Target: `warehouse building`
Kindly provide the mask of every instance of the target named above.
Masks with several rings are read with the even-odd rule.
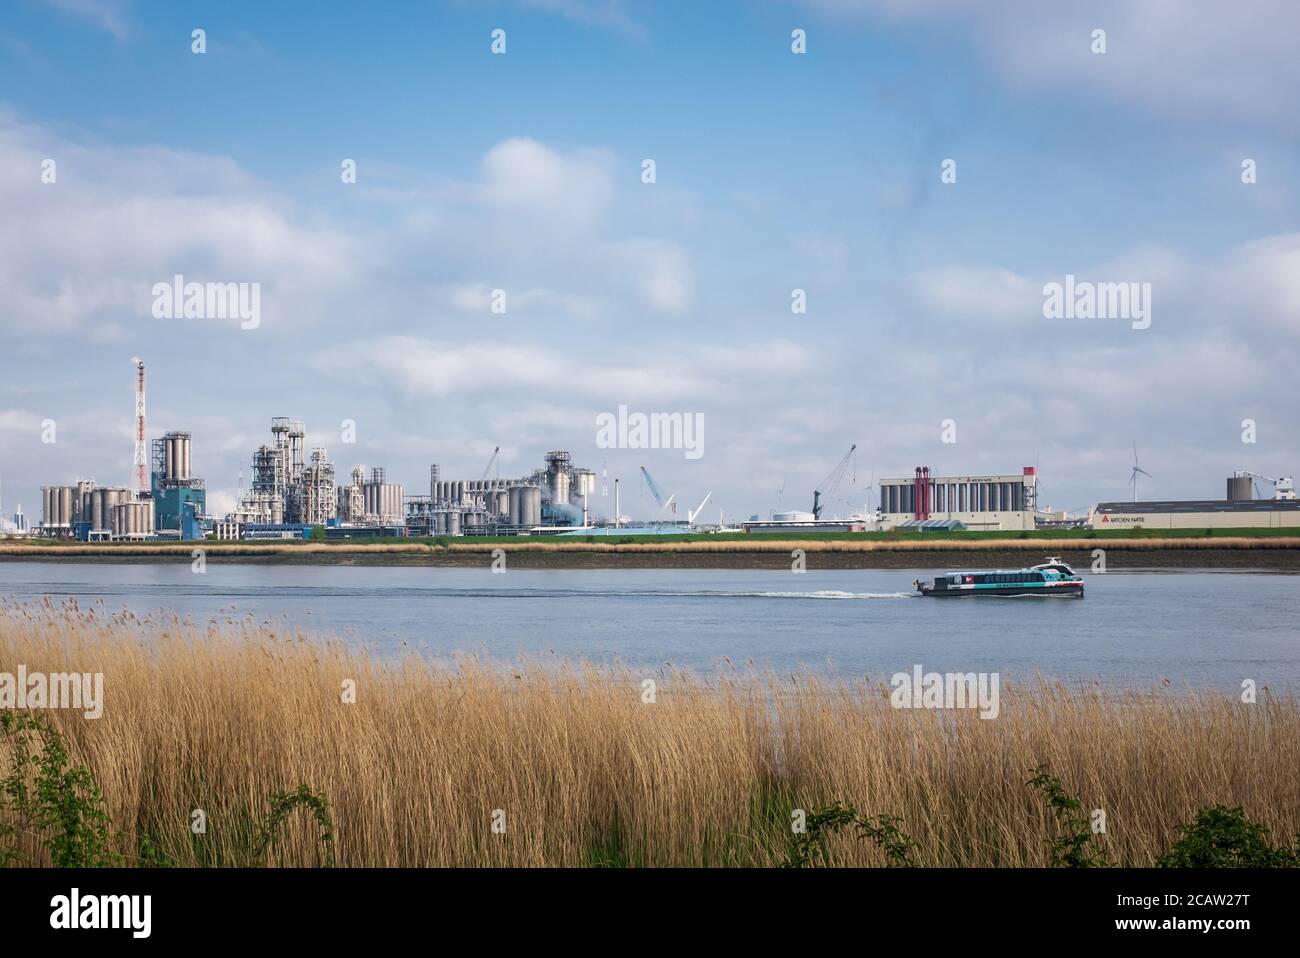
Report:
[[[884,479],[879,482],[881,529],[908,528],[933,520],[954,521],[973,531],[1008,530],[1032,530],[1036,527],[1037,503],[1037,468],[1025,466],[1020,474],[940,477],[931,475],[929,466],[918,466],[911,478]]]
[[[1240,528],[1300,528],[1300,502],[1295,495],[1290,477],[1275,481],[1274,498],[1256,498],[1251,473],[1240,473],[1227,479],[1227,497],[1222,500],[1192,500],[1125,502],[1104,502],[1096,505],[1089,517],[1089,525],[1095,528],[1190,529]]]

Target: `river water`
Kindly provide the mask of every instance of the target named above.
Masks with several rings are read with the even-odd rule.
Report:
[[[1004,681],[1042,676],[1076,681],[1096,678],[1141,687],[1169,681],[1173,686],[1235,690],[1248,678],[1279,691],[1300,691],[1300,575],[1193,571],[1116,572],[1087,576],[1087,599],[1026,599],[930,600],[911,596],[912,581],[934,570],[857,570],[807,571],[639,569],[619,570],[512,570],[500,575],[481,569],[210,564],[198,575],[188,563],[116,564],[59,562],[0,562],[0,603],[76,597],[81,604],[101,598],[109,611],[174,611],[203,624],[208,618],[251,615],[313,634],[335,636],[385,655],[415,650],[439,660],[464,652],[504,660],[583,660],[652,669],[667,663],[709,672],[721,661],[784,672],[806,667],[835,677],[880,679],[920,664],[928,671],[999,671]]]

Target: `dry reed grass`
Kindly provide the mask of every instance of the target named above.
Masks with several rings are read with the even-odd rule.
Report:
[[[245,864],[252,833],[271,792],[307,783],[331,803],[339,865],[424,866],[640,864],[649,865],[772,865],[786,854],[791,810],[843,799],[870,813],[899,814],[927,866],[1046,866],[1050,817],[1025,784],[1032,767],[1044,761],[1088,807],[1107,812],[1106,852],[1122,864],[1149,865],[1199,808],[1218,802],[1241,805],[1283,839],[1300,830],[1300,718],[1294,698],[1268,695],[1250,707],[1227,695],[1047,685],[1002,689],[1000,718],[982,721],[972,713],[893,710],[882,686],[730,671],[708,678],[668,669],[658,675],[585,666],[380,661],[336,643],[321,643],[236,616],[198,625],[52,604],[0,611],[0,671],[103,672],[106,704],[104,718],[88,722],[77,713],[50,712],[77,761],[89,765],[101,787],[124,850],[133,855],[146,834],[178,865]],[[297,812],[271,861],[291,865],[315,865],[319,849],[303,812]],[[837,864],[879,864],[874,852],[849,838],[836,838],[830,846]],[[188,828],[193,808],[207,813],[208,833],[192,837]],[[658,702],[642,703],[642,679],[658,680]],[[357,703],[340,702],[341,682],[357,681]],[[506,834],[490,830],[492,810],[505,810]]]

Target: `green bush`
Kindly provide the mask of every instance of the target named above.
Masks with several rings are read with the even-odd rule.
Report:
[[[0,838],[13,838],[24,833],[37,835],[44,840],[54,866],[82,868],[120,865],[120,857],[111,848],[109,817],[104,808],[102,794],[86,766],[71,766],[63,740],[46,717],[8,711],[0,715],[0,737],[10,746],[9,773],[0,783],[0,807],[17,821],[0,825]],[[16,847],[0,847],[0,865],[19,864],[19,854]],[[40,744],[39,750],[33,750],[33,739]]]
[[[1181,837],[1157,862],[1158,867],[1175,868],[1235,868],[1300,867],[1300,835],[1295,846],[1272,845],[1265,827],[1249,819],[1242,808],[1216,805],[1200,811],[1192,823],[1181,826]]]
[[[873,817],[863,816],[851,805],[836,803],[807,813],[804,832],[796,835],[787,858],[781,867],[794,868],[810,867],[818,862],[829,866],[829,857],[826,845],[828,837],[851,825],[856,826],[859,838],[870,841],[884,854],[887,867],[917,867],[914,855],[915,846],[901,829],[902,819],[896,816],[884,815]]]

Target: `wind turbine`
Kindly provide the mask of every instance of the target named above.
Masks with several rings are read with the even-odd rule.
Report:
[[[1154,478],[1139,466],[1135,441],[1133,445],[1134,460],[1129,481],[1133,488],[1133,502],[1137,503],[1137,478],[1139,474],[1150,478]]]

